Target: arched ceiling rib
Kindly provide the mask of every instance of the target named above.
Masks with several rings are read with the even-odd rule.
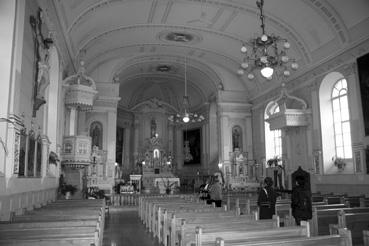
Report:
[[[248,80],[246,76],[237,76],[236,72],[243,57],[240,51],[241,42],[249,40],[260,34],[260,26],[259,13],[254,0],[39,0],[50,21],[59,26],[63,32],[68,54],[77,65],[82,53],[88,72],[92,75],[103,74],[102,82],[111,82],[111,78],[118,74],[122,88],[128,87],[131,82],[147,84],[147,74],[157,76],[157,73],[141,73],[137,70],[129,70],[130,61],[145,71],[150,67],[155,67],[160,59],[171,66],[178,67],[177,74],[161,74],[163,80],[168,81],[173,78],[181,78],[181,67],[173,57],[188,57],[192,83],[204,102],[221,88],[230,91],[243,91],[245,95],[256,95],[269,87],[271,83],[257,80]],[[289,55],[299,61],[300,69],[290,79],[326,59],[351,47],[355,41],[369,38],[369,32],[364,24],[369,22],[369,0],[356,0],[349,4],[347,0],[264,0],[264,12],[266,19],[266,31],[288,39],[291,44]],[[196,38],[197,42],[175,42],[166,40],[166,35],[172,32],[189,34]],[[175,91],[177,98],[181,97],[180,92]]]

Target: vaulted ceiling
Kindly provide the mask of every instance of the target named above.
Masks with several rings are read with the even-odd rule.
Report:
[[[78,60],[82,58],[86,64],[88,73],[98,82],[110,82],[115,80],[120,82],[121,107],[129,108],[143,100],[153,96],[177,106],[184,93],[184,67],[186,62],[187,68],[188,90],[192,107],[199,107],[217,94],[218,90],[241,92],[245,95],[245,101],[249,101],[264,91],[277,86],[273,81],[268,81],[258,76],[253,80],[249,80],[246,75],[241,76],[236,73],[244,56],[240,51],[241,44],[260,34],[259,11],[254,0],[45,0],[40,2],[57,31],[58,39],[63,41],[60,46],[71,64],[73,69],[77,69]],[[288,80],[292,80],[297,76],[369,38],[369,0],[265,0],[264,9],[266,20],[266,32],[287,38],[292,45],[288,55],[296,59],[300,67]]]

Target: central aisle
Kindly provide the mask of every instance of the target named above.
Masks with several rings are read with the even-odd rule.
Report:
[[[110,207],[110,214],[106,217],[104,233],[103,246],[158,246],[158,245],[145,229],[138,216],[137,207],[132,208],[114,207]]]

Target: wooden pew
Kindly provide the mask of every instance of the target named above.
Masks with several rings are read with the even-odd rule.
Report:
[[[177,218],[175,213],[174,215],[173,213],[168,229],[166,231],[169,233],[165,235],[164,240],[168,240],[168,245],[185,245],[188,239],[192,240],[195,236],[194,232],[196,227],[202,227],[208,230],[214,230],[214,228],[222,228],[223,231],[233,230],[239,228],[249,229],[254,228],[264,229],[277,228],[279,225],[279,219],[276,215],[276,219],[266,220],[259,220],[257,221],[249,215],[235,216],[233,215],[229,216],[225,215],[225,216],[214,214],[207,217],[200,217],[192,215],[185,216],[178,214],[181,218]],[[166,245],[165,241],[163,245]]]
[[[348,228],[351,232],[352,237],[352,241],[354,245],[361,245],[364,243],[363,240],[363,231],[369,228],[369,212],[365,213],[347,213],[343,210],[338,212],[338,224],[329,224],[330,234],[337,234],[339,228]]]
[[[214,208],[209,206],[209,207],[194,211],[186,211],[176,210],[165,208],[163,209],[159,208],[158,213],[158,217],[156,234],[154,234],[158,239],[159,242],[161,242],[169,236],[172,229],[173,224],[172,219],[176,216],[182,219],[186,218],[187,219],[193,219],[191,220],[199,219],[203,220],[217,218],[227,219],[236,217],[233,211],[226,211],[222,208]]]
[[[200,227],[196,228],[195,246],[201,246],[208,245],[212,243],[214,246],[214,241],[219,237],[226,241],[230,242],[254,242],[262,240],[270,240],[296,238],[306,238],[310,237],[309,226],[306,222],[305,226],[284,227],[280,228],[270,228],[261,230],[257,228],[240,228],[232,230],[223,230],[223,228],[219,228],[214,230],[204,229]],[[186,246],[193,242],[189,241],[188,240],[188,244],[184,244]]]
[[[359,203],[360,201],[360,207],[369,207],[369,198],[363,197],[361,197]]]
[[[242,239],[235,241],[226,241],[220,237],[216,239],[215,243],[209,244],[204,244],[201,246],[208,246],[212,245],[219,246],[251,246],[277,246],[275,245],[284,246],[297,246],[295,245],[304,246],[352,246],[350,231],[346,229],[341,229],[338,235],[317,236],[313,237],[293,237],[278,239],[272,239],[274,238],[269,239],[259,238],[250,240],[246,238],[243,241]]]
[[[312,235],[327,235],[330,233],[329,230],[329,224],[338,224],[338,212],[342,210],[346,213],[365,213],[369,212],[369,208],[364,208],[358,207],[360,208],[338,208],[324,209],[318,210],[320,209],[313,208],[313,217],[311,221],[311,227]]]
[[[102,244],[105,216],[105,201],[101,200],[100,201],[72,200],[70,201],[58,201],[45,207],[31,211],[26,215],[16,216],[12,224],[0,224],[0,245],[89,245],[98,246]]]
[[[369,230],[364,230],[363,233],[363,246],[369,246]]]

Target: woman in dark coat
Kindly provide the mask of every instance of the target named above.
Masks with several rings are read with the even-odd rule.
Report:
[[[291,198],[291,202],[292,214],[295,219],[296,225],[300,225],[301,221],[306,221],[310,219],[312,219],[312,203],[311,194],[309,190],[305,186],[305,178],[302,176],[297,176],[296,179],[296,186],[293,188]]]
[[[273,182],[272,178],[268,177],[266,177],[264,181],[264,185],[265,185],[259,192],[257,204],[259,207],[259,219],[272,219],[272,218],[275,213],[275,207],[277,196],[277,194],[273,187]]]

